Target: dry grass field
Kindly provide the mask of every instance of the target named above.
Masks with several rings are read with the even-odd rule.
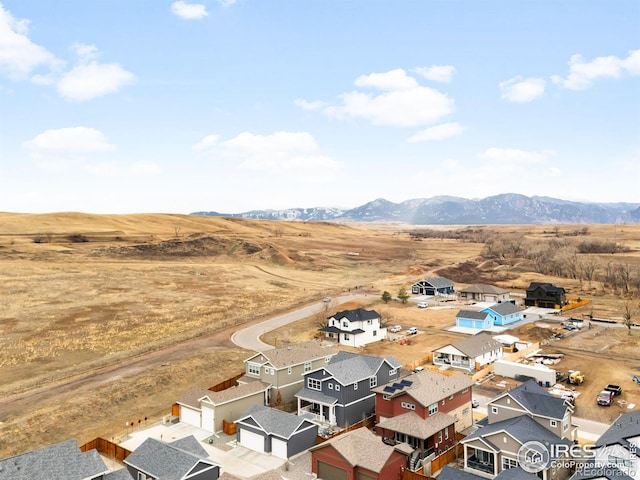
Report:
[[[0,457],[72,437],[82,443],[98,436],[117,439],[125,432],[125,422],[156,421],[170,410],[170,405],[193,386],[209,387],[241,371],[248,353],[234,346],[228,339],[238,327],[322,298],[357,288],[369,296],[360,304],[380,311],[387,322],[419,327],[422,332],[403,347],[392,341],[364,349],[368,354],[390,353],[407,365],[454,337],[440,328],[454,321],[456,309],[430,308],[424,311],[395,301],[385,305],[378,300],[385,289],[395,297],[399,289],[427,276],[444,275],[461,285],[482,281],[522,292],[532,280],[550,281],[566,287],[572,295],[592,298],[589,310],[596,317],[620,317],[619,301],[596,284],[539,275],[526,261],[493,262],[481,256],[486,246],[479,242],[440,238],[416,238],[411,234],[417,228],[398,225],[346,225],[323,223],[257,221],[162,214],[118,215],[93,215],[70,213],[39,215],[0,213],[0,427]],[[589,239],[613,240],[629,249],[624,253],[594,255],[604,264],[610,261],[629,263],[636,276],[640,261],[640,226],[589,226]],[[490,226],[473,228],[503,235],[517,234],[543,242],[554,241],[563,231],[570,232],[576,226]],[[636,331],[623,334],[606,360],[611,365],[640,366]],[[304,320],[268,334],[263,340],[279,343],[314,337],[318,318]],[[457,227],[436,227],[445,232]],[[610,336],[605,330],[598,340]]]

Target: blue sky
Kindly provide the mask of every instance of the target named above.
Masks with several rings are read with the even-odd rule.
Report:
[[[395,202],[444,194],[474,199],[509,192],[595,202],[640,202],[640,3],[636,1],[486,0],[397,1],[361,0],[0,0],[0,210],[13,212],[184,213],[205,210],[233,213],[249,210],[315,206],[351,208],[381,197]]]

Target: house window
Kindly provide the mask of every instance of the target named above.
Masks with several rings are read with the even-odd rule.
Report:
[[[397,374],[397,369],[390,369],[389,372],[389,376],[393,376]]]
[[[353,384],[354,390],[357,390],[358,388],[358,384],[356,383]]]
[[[516,468],[518,465],[518,463],[516,459],[514,459],[506,457],[502,457],[502,468],[503,470],[512,468]]]
[[[438,412],[438,404],[436,403],[429,405],[428,409],[428,413],[429,415],[433,415]]]
[[[469,408],[467,407],[468,408],[464,408],[462,414],[464,415],[462,416],[467,416],[469,413]]]
[[[343,321],[342,325],[344,328],[348,328],[349,325],[348,321]]]
[[[338,391],[340,391],[340,387],[341,388],[339,384],[336,384],[335,386],[335,390]]]
[[[328,384],[328,389],[331,390],[333,389],[333,384],[329,383]]]
[[[557,427],[557,421],[555,420],[550,420],[550,426],[554,428]]]
[[[325,357],[325,363],[329,363],[331,358],[332,357],[329,356]]]
[[[442,432],[441,430],[438,434],[438,443],[441,443],[442,442],[443,434],[442,436]]]
[[[566,420],[563,424],[563,431],[566,432],[568,430],[569,426],[569,422],[567,421]]]
[[[497,414],[498,412],[498,408],[496,406],[492,406],[491,409],[491,413],[493,414]]]
[[[259,375],[260,373],[260,366],[255,364],[249,363],[248,366],[248,373],[254,375]]]
[[[370,388],[375,388],[377,385],[377,377],[373,376],[374,377],[370,377]]]
[[[444,430],[445,434],[445,439],[448,440],[449,438],[449,430],[448,428]]]
[[[349,335],[350,334],[346,333],[344,335],[344,340],[349,340]]]
[[[307,384],[309,389],[320,391],[321,389],[321,381],[317,379],[312,378],[308,378]]]
[[[308,362],[304,363],[304,372],[308,372],[311,371],[311,362]]]
[[[289,375],[292,373],[292,368],[290,367],[289,366],[287,371]]]
[[[446,405],[445,404],[445,399],[443,399],[442,402],[442,406]]]
[[[368,325],[371,325],[371,319],[368,319],[367,322]]]
[[[413,404],[406,402],[401,402],[402,409],[403,408],[411,410],[415,410],[415,404]]]
[[[377,336],[377,330],[373,330],[373,331],[372,335],[375,336]]]
[[[383,395],[383,399],[389,401],[391,397],[389,396],[391,395],[385,394]]]
[[[614,456],[612,455],[608,455],[608,463],[614,465],[621,465],[628,468],[632,467],[632,461],[628,459],[623,458]]]
[[[449,400],[453,400],[454,396],[453,393],[451,396],[450,394]]]

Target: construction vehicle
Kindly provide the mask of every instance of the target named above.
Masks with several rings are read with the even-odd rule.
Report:
[[[567,383],[571,384],[578,385],[582,384],[584,381],[584,375],[579,371],[569,370],[567,376]]]

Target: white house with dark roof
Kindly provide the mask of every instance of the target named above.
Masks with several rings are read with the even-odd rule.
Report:
[[[266,404],[277,406],[295,402],[295,393],[303,387],[305,373],[319,368],[327,363],[338,351],[337,347],[331,342],[308,341],[300,343],[290,344],[256,353],[244,360],[246,366],[245,374],[237,380],[240,384],[253,382],[257,380],[270,385],[268,392]]]
[[[153,438],[148,438],[127,457],[124,461],[131,476],[137,480],[152,480],[156,479],[171,480],[218,480],[221,466],[208,458],[208,454],[193,436],[189,436],[170,443],[160,441]]]
[[[320,329],[325,335],[328,340],[347,346],[354,347],[360,347],[368,344],[386,339],[387,335],[387,327],[381,324],[381,319],[380,314],[373,310],[367,310],[359,307],[358,309],[341,311],[328,318],[328,322],[326,326]]]
[[[190,391],[176,403],[181,407],[179,417],[180,421],[212,433],[222,431],[224,421],[234,422],[250,407],[254,405],[265,405],[270,385],[260,381],[249,382],[216,392],[201,388],[195,388]]]
[[[452,295],[455,291],[455,286],[452,281],[444,277],[431,277],[419,281],[412,285],[412,294],[433,296],[440,295]]]
[[[305,375],[304,387],[296,395],[298,402],[298,415],[309,413],[313,414],[316,421],[338,426],[343,428],[357,423],[374,414],[375,410],[375,388],[398,378],[401,364],[391,356],[383,358],[341,351],[324,366]]]
[[[106,480],[132,478],[125,472],[118,471],[111,473],[96,450],[81,452],[75,440],[67,440],[62,442],[0,460],[0,480],[32,480],[36,479],[59,480]]]
[[[312,447],[316,444],[318,432],[318,425],[312,422],[310,414],[300,416],[269,407],[256,405],[252,407],[236,422],[237,428],[237,441],[242,446],[261,453],[269,453],[274,456],[285,460]]]
[[[582,467],[576,476],[576,480],[640,480],[640,461],[638,448],[640,444],[640,410],[621,414],[601,436],[595,443],[594,457]]]
[[[503,347],[501,343],[496,341],[490,336],[484,333],[479,333],[454,343],[449,344],[432,351],[434,365],[448,366],[472,372],[494,362],[503,356]]]

